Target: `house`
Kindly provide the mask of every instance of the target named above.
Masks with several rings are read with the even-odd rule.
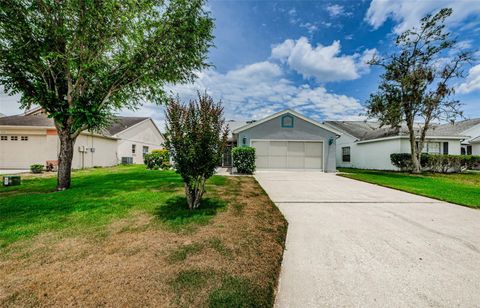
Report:
[[[99,166],[112,166],[122,162],[137,163],[143,163],[143,155],[154,149],[160,149],[164,140],[162,135],[152,119],[144,117],[122,117],[118,116],[110,126],[100,132],[83,131],[76,139],[72,168],[77,169]],[[56,162],[60,145],[53,119],[49,118],[40,108],[24,114],[4,117],[0,118],[0,169],[28,169],[31,164],[44,164],[48,161]]]
[[[260,120],[247,122],[232,130],[232,134],[229,141],[231,146],[253,146],[256,150],[256,170],[306,170],[332,172],[336,172],[336,141],[340,134],[337,130],[333,128],[306,117],[299,113],[289,109],[287,109]]]
[[[480,118],[475,118],[452,123],[446,124],[439,126],[438,130],[443,130],[455,133],[461,136],[465,136],[465,140],[462,140],[461,147],[461,154],[466,155],[480,155],[480,147],[478,143],[480,136]]]
[[[403,126],[397,129],[393,129],[389,127],[380,127],[379,122],[357,121],[325,121],[326,125],[343,133],[337,141],[337,167],[344,167],[386,170],[397,170],[397,168],[391,164],[390,158],[390,154],[395,153],[410,153],[410,144],[407,127]],[[455,124],[450,124],[434,125],[428,130],[423,151],[424,153],[437,154],[451,154],[458,155],[462,153],[462,143],[469,139],[467,131],[473,127],[473,121],[468,126],[466,122],[462,121]],[[468,142],[474,142],[474,138],[472,140]]]

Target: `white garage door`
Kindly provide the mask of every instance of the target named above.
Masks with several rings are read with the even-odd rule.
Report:
[[[252,145],[256,150],[256,165],[257,169],[302,169],[323,170],[323,143],[318,141],[307,142],[301,141],[252,141]]]

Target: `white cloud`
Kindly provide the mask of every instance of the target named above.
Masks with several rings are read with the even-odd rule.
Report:
[[[344,7],[341,5],[335,4],[331,4],[333,5],[328,5],[326,8],[327,11],[331,17],[336,17],[344,14]]]
[[[363,109],[359,102],[354,98],[344,95],[340,95],[328,92],[323,86],[313,87],[306,85],[298,86],[284,77],[279,71],[279,65],[269,62],[259,62],[222,74],[215,71],[208,71],[200,73],[196,83],[188,85],[176,85],[171,88],[173,93],[178,93],[184,100],[196,97],[196,90],[205,90],[216,99],[222,99],[227,119],[259,119],[286,108],[291,108],[319,119],[323,118],[334,119],[345,119],[357,116]]]
[[[457,92],[463,94],[465,94],[480,90],[480,64],[476,64],[478,65],[472,67],[469,71],[466,79],[465,82],[460,84],[457,88]]]
[[[301,74],[305,78],[315,77],[320,82],[325,82],[345,80],[351,80],[359,78],[361,74],[367,73],[369,70],[366,64],[365,57],[370,56],[376,51],[375,49],[369,50],[365,50],[363,54],[341,55],[341,46],[339,41],[335,41],[329,46],[318,45],[314,47],[310,44],[307,38],[303,37],[295,41],[290,39],[286,40],[282,43],[273,47],[271,57],[288,64],[289,67]]]
[[[469,16],[480,13],[480,1],[469,1],[465,0],[453,1],[449,0],[415,1],[383,0],[372,0],[365,17],[366,21],[376,30],[390,18],[398,23],[394,30],[398,34],[419,24],[420,19],[429,13],[433,13],[441,8],[448,7],[453,9],[453,15],[446,20],[452,24],[457,23]]]

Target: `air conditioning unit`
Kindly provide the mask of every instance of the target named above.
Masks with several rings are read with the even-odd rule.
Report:
[[[121,159],[121,163],[124,164],[133,164],[133,157],[122,157]]]

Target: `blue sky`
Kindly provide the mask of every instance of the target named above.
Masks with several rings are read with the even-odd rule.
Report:
[[[215,46],[210,52],[210,62],[215,66],[211,69],[200,73],[194,85],[174,85],[170,90],[187,99],[193,96],[196,90],[206,90],[217,99],[223,99],[227,119],[245,119],[260,118],[286,108],[292,108],[318,120],[331,119],[358,119],[363,111],[363,105],[368,97],[377,87],[380,69],[370,68],[365,62],[375,53],[383,55],[393,50],[392,43],[397,33],[416,25],[421,17],[442,7],[452,7],[455,13],[448,21],[448,28],[457,35],[462,48],[480,50],[480,0],[446,1],[441,0],[403,1],[398,0],[330,1],[212,1],[208,2],[208,7],[216,21]],[[463,102],[466,117],[480,117],[480,61],[476,61],[466,68],[467,79],[458,83],[457,98]],[[136,112],[123,110],[122,114],[152,116],[161,124],[163,120],[162,107],[147,104]],[[0,112],[8,114],[18,113],[16,98],[0,94]]]

